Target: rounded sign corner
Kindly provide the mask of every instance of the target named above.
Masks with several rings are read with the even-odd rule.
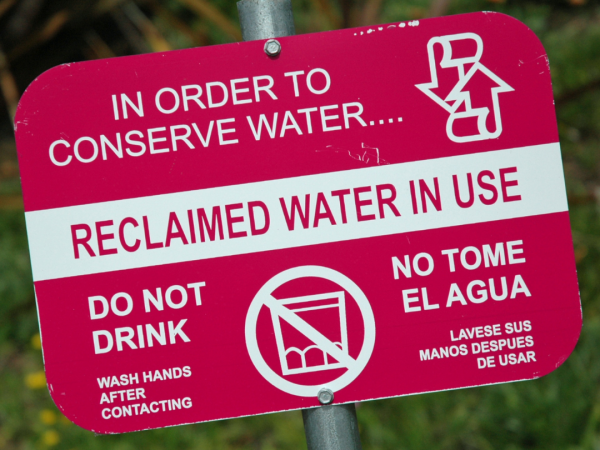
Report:
[[[555,364],[553,368],[536,378],[541,378],[546,376],[552,373],[564,365],[564,364],[571,356],[575,350],[580,339],[583,326],[583,322],[581,319],[576,330],[574,330],[575,334],[571,341],[572,345],[571,345],[570,349],[566,349],[563,354],[558,357]]]
[[[85,64],[80,62],[66,63],[58,65],[46,70],[39,75],[29,84],[20,97],[17,107],[14,120],[14,127],[15,137],[18,142],[20,135],[24,133],[23,128],[32,125],[28,123],[32,113],[31,109],[35,109],[39,113],[39,106],[30,106],[30,102],[39,102],[41,97],[48,95],[45,90],[56,85],[61,82],[66,82],[72,78],[73,66]]]
[[[540,39],[534,31],[524,22],[508,14],[502,12],[490,11],[483,11],[485,12],[475,13],[484,15],[488,19],[493,18],[494,20],[498,20],[503,21],[504,24],[512,24],[516,28],[525,33],[527,37],[531,39],[541,51],[538,57],[545,57],[548,62],[548,56],[543,44]],[[509,29],[504,32],[508,33],[512,33],[513,31]]]

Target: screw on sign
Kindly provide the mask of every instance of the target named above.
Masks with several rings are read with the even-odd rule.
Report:
[[[265,44],[265,52],[268,56],[272,56],[273,57],[278,55],[281,51],[281,46],[279,42],[277,40],[273,39],[269,39]]]
[[[302,408],[306,424],[321,424],[319,417],[337,411],[352,416],[351,402],[538,378],[558,368],[574,348],[581,328],[581,311],[547,56],[533,32],[506,15],[478,13],[300,36],[277,37],[278,56],[264,40],[60,66],[41,75],[22,97],[15,123],[30,248],[47,378],[51,395],[62,412],[81,427],[100,433],[117,433]]]

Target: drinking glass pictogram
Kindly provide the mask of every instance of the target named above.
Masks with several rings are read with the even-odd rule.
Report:
[[[305,373],[342,368],[346,366],[332,358],[325,349],[314,343],[302,348],[286,343],[289,339],[285,337],[285,332],[282,328],[280,315],[275,311],[271,309],[271,315],[281,367],[283,375],[289,375]],[[345,299],[345,291],[334,292],[281,299],[277,302],[298,316],[308,312],[313,313],[319,311],[328,312],[328,318],[332,317],[331,312],[337,310],[335,317],[340,320],[326,321],[328,330],[320,330],[323,335],[338,335],[340,339],[331,342],[347,355],[348,351],[348,344]],[[307,354],[317,352],[323,357],[318,359],[319,363],[311,363],[307,361]],[[301,367],[290,367],[290,358],[295,355],[300,356]]]

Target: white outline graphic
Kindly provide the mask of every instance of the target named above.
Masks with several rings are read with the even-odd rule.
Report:
[[[271,309],[271,314],[279,356],[283,374],[286,375],[319,371],[328,370],[345,367],[341,362],[328,362],[328,352],[316,344],[308,346],[302,350],[296,347],[287,347],[286,349],[280,323],[281,316],[276,313],[275,309]],[[344,354],[348,354],[347,329],[345,305],[345,291],[336,292],[298,297],[280,300],[279,303],[286,306],[291,311],[297,314],[299,312],[338,308],[339,314],[341,342],[333,342]],[[307,366],[306,359],[306,354],[312,349],[321,350],[323,358],[323,364]],[[293,352],[299,355],[302,363],[300,368],[289,369],[287,355]],[[305,303],[336,299],[336,303],[314,306],[305,306]]]
[[[347,386],[358,377],[370,359],[375,344],[375,323],[373,313],[368,300],[360,288],[346,276],[332,269],[319,266],[300,266],[279,273],[264,284],[253,299],[247,314],[245,326],[246,345],[251,359],[256,368],[266,380],[279,389],[290,394],[305,397],[316,397],[321,388],[326,387],[336,392]],[[349,369],[335,380],[321,385],[304,385],[291,382],[274,372],[265,361],[258,346],[256,331],[258,316],[263,306],[268,307],[275,327],[274,315],[277,316],[277,321],[281,318],[313,342],[317,348],[339,361],[319,370],[329,370],[335,365]],[[344,292],[339,292],[279,300],[271,295],[278,287],[292,280],[311,277],[322,278],[333,282],[341,287],[353,297],[359,308],[363,319],[364,337],[359,356],[355,359],[349,355],[347,341],[342,328],[342,343],[334,343],[305,321],[285,305],[325,298],[329,299]],[[285,357],[286,349],[278,344],[278,351],[281,362],[282,349]],[[299,372],[292,369],[292,373],[304,373],[310,370]],[[344,307],[343,321],[345,326],[345,305]],[[340,325],[342,322],[342,314],[340,308]],[[338,296],[338,301],[344,297]]]
[[[499,98],[499,93],[515,91],[514,89],[483,65],[480,61],[483,50],[483,42],[480,36],[474,33],[463,33],[431,38],[427,45],[428,54],[431,77],[431,82],[415,85],[425,94],[450,113],[446,126],[447,135],[452,141],[460,143],[498,138],[502,132],[502,125],[500,113]],[[479,70],[499,86],[491,88],[492,101],[496,128],[492,133],[487,129],[486,120],[490,112],[488,107],[472,108],[469,90],[462,90]],[[434,51],[434,44],[441,44],[443,48],[443,55],[440,64],[441,68],[457,68],[459,81],[444,100],[431,91],[439,87]],[[466,39],[474,40],[476,44],[476,55],[459,58],[452,58],[452,42]],[[466,136],[456,136],[453,131],[454,121],[466,118],[477,118],[478,134]],[[466,111],[456,112],[464,103]],[[468,63],[472,65],[465,74],[465,67]]]

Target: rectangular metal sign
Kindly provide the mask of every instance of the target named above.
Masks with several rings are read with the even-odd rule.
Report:
[[[76,424],[99,433],[115,433],[316,406],[318,390],[329,387],[340,403],[536,378],[549,373],[565,361],[577,342],[582,320],[548,59],[540,42],[525,25],[500,13],[474,14],[280,38],[282,52],[276,57],[267,56],[260,41],[63,65],[46,72],[31,84],[19,105],[15,127],[48,387],[59,409]]]

